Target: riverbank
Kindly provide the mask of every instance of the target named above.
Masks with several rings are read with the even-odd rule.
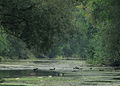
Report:
[[[0,65],[0,73],[1,77],[6,81],[0,85],[1,86],[119,86],[120,84],[120,70],[119,68],[107,67],[99,67],[91,66],[84,61],[76,60],[41,60],[37,61],[29,61],[3,62]]]

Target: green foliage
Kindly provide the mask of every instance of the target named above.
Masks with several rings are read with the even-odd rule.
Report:
[[[54,42],[56,40],[61,37],[61,38],[65,36],[63,35],[70,30],[71,27],[72,29],[70,22],[70,15],[69,6],[70,8],[68,1],[58,0],[44,1],[46,0],[25,0],[27,1],[21,0],[13,0],[15,1],[7,0],[2,0],[1,2],[0,0],[1,6],[1,18],[2,22],[0,23],[7,29],[5,29],[8,33],[20,38],[25,42],[29,48],[33,47],[36,48],[37,51],[46,52],[48,49],[48,47],[52,47],[51,46]],[[56,37],[57,35],[57,39]]]
[[[6,33],[3,27],[1,25],[0,32],[1,32],[0,37],[0,61],[3,61],[7,59],[24,59],[28,58],[28,55],[26,54],[28,54],[25,43],[24,43],[19,39]]]
[[[43,54],[47,54],[51,57],[52,55],[52,57],[56,55],[72,56],[74,54],[79,54],[80,52],[80,55],[85,57],[85,45],[86,40],[85,33],[86,30],[84,29],[86,26],[84,22],[80,23],[80,21],[84,20],[81,15],[80,19],[79,16],[79,12],[74,10],[74,7],[82,2],[82,0],[78,1],[70,0],[46,0],[25,0],[27,1],[21,0],[13,0],[15,1],[7,0],[3,0],[0,2],[1,8],[1,14],[0,12],[1,18],[1,23],[4,28],[5,26],[5,31],[9,34],[13,35],[21,39],[26,43],[28,48],[31,49],[36,56],[38,56],[42,53]],[[14,48],[11,53],[16,52],[16,48]],[[79,28],[80,26],[82,31],[79,30]],[[76,45],[75,46],[72,44],[76,43]],[[80,38],[79,35],[82,35]],[[18,46],[19,46],[19,44],[15,45]],[[79,18],[80,20],[76,19]],[[13,44],[16,42],[14,41],[13,40],[14,43]],[[77,49],[75,48],[78,47]],[[18,51],[19,53],[19,48]]]
[[[0,79],[0,83],[6,82],[5,81],[5,80],[1,78]]]
[[[1,0],[0,3],[0,18],[1,30],[2,34],[0,36],[0,52],[1,56],[20,56],[20,58],[26,58],[28,57],[24,54],[28,52],[26,52],[25,47],[28,47],[35,55],[39,57],[42,53],[43,56],[56,57],[54,56],[72,57],[77,56],[81,58],[85,58],[94,60],[96,64],[97,63],[115,66],[119,66],[120,58],[120,38],[119,40],[120,32],[119,28],[120,22],[119,18],[120,16],[120,11],[119,7],[120,1],[110,0],[111,1],[105,0]],[[25,42],[20,42],[20,40],[24,41]],[[15,55],[12,54],[15,53]],[[20,47],[17,46],[22,46]]]
[[[120,18],[119,10],[120,12],[119,7],[119,3],[120,3],[119,1],[109,0],[111,1],[105,0],[88,0],[86,4],[87,5],[84,5],[85,10],[84,11],[86,15],[85,16],[88,22],[89,22],[95,27],[97,32],[95,34],[94,33],[90,42],[91,48],[93,52],[92,59],[98,62],[98,63],[110,65],[117,66],[119,66],[120,58],[119,60],[120,56],[119,51],[120,51],[119,44],[120,46],[119,41],[119,35],[120,37],[119,28],[119,21],[120,23],[119,16]]]

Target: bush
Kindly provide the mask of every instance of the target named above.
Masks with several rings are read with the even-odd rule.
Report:
[[[0,79],[0,83],[6,82],[5,81],[5,80],[1,78]]]
[[[0,56],[0,62],[2,62],[4,57]]]
[[[56,56],[56,60],[62,60],[63,58],[63,56]]]

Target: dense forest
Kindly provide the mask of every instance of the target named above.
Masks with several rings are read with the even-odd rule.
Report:
[[[57,57],[66,58],[76,58],[85,59],[92,63],[93,64],[108,65],[113,66],[120,66],[120,37],[119,39],[120,33],[120,11],[119,7],[120,1],[116,0],[0,0],[0,60],[14,59],[18,59],[41,58],[53,58]]]

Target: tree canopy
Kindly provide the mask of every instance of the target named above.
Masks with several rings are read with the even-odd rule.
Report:
[[[7,49],[6,46],[9,47],[13,45],[16,43],[14,39],[18,40],[19,39],[23,41],[27,47],[28,48],[34,52],[34,54],[39,54],[37,55],[38,57],[40,53],[46,54],[51,57],[53,57],[57,55],[68,57],[77,57],[89,59],[93,61],[94,63],[107,64],[105,65],[119,66],[120,58],[120,40],[119,38],[120,34],[119,27],[120,18],[119,20],[120,14],[119,6],[120,2],[120,1],[110,0],[56,0],[1,0],[0,3],[0,25],[1,36],[5,36],[2,38],[0,37],[1,41],[0,46],[5,45],[1,48],[0,52],[2,53]],[[14,47],[11,51],[15,49],[15,45]],[[16,46],[22,45],[18,43],[18,45]]]

